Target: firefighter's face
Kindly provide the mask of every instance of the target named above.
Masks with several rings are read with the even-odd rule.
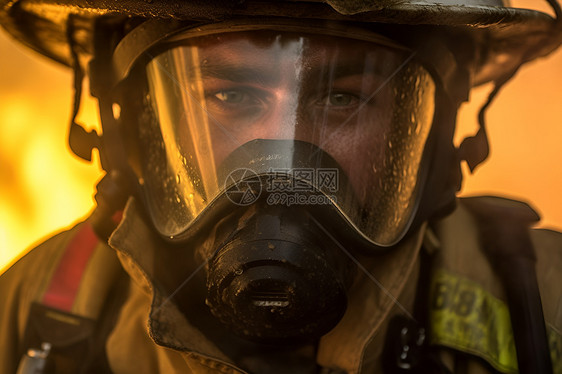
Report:
[[[218,166],[235,149],[253,139],[291,139],[305,141],[316,145],[335,158],[352,182],[362,199],[366,198],[366,186],[377,182],[372,179],[379,174],[370,172],[380,168],[390,125],[392,108],[395,104],[391,85],[385,84],[391,69],[397,66],[396,56],[386,51],[379,51],[376,57],[382,62],[368,66],[364,60],[364,43],[344,41],[334,45],[332,38],[317,36],[304,40],[296,36],[282,40],[266,33],[251,36],[244,34],[228,35],[198,48],[199,59],[202,63],[197,71],[196,88],[191,94],[205,107],[206,114],[212,123],[208,128],[212,146],[214,162]],[[305,47],[308,53],[301,54]]]
[[[418,176],[423,152],[433,118],[434,86],[431,76],[413,60],[411,52],[385,45],[357,39],[298,32],[261,30],[221,33],[186,38],[176,37],[166,51],[156,56],[146,66],[150,105],[159,128],[162,140],[153,148],[165,151],[167,165],[147,165],[159,174],[150,180],[164,180],[159,195],[171,190],[174,196],[159,196],[154,211],[163,211],[162,217],[155,217],[156,225],[165,235],[174,235],[184,230],[226,187],[220,170],[236,149],[256,140],[301,141],[315,146],[333,158],[346,178],[350,188],[336,188],[354,194],[353,198],[343,196],[335,201],[353,224],[374,242],[389,245],[403,233],[415,206]],[[288,154],[256,155],[252,163],[271,161],[273,157],[290,161],[293,157],[289,149]],[[377,227],[360,227],[373,224],[365,218],[382,215],[382,224]],[[318,169],[323,165],[310,164],[307,168]],[[374,235],[373,229],[386,232]]]
[[[193,250],[207,263],[206,303],[217,318],[247,338],[263,340],[319,337],[335,325],[345,310],[346,292],[353,278],[354,266],[342,250],[357,245],[370,249],[393,245],[404,235],[415,211],[422,157],[433,119],[434,82],[428,72],[412,59],[413,54],[376,35],[368,40],[290,30],[228,31],[195,36],[188,33],[174,38],[145,66],[149,119],[139,130],[144,158],[144,186],[153,222],[160,233]]]

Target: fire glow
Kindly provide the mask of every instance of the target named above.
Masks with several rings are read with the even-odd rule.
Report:
[[[0,37],[0,107],[0,271],[31,246],[55,231],[68,227],[87,214],[94,206],[93,196],[95,185],[102,175],[97,156],[91,165],[74,157],[67,146],[67,136],[71,102],[72,75],[70,69],[59,66],[16,44],[2,31]],[[532,202],[543,217],[542,226],[562,229],[562,167],[562,155],[559,144],[562,137],[562,105],[562,50],[549,57],[524,68],[504,89],[487,114],[488,131],[492,152],[489,160],[472,176],[465,177],[463,195],[484,194],[504,195]],[[472,103],[463,107],[459,119],[461,125],[457,135],[457,143],[464,135],[476,133],[476,114],[491,87],[487,86],[477,89],[471,96]],[[95,102],[90,98],[84,102],[78,121],[99,129]]]

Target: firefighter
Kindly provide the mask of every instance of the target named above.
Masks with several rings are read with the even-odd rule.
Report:
[[[556,19],[536,11],[509,8],[499,1],[307,1],[177,2],[168,0],[108,2],[3,1],[0,22],[13,36],[46,56],[74,68],[75,96],[69,139],[71,150],[86,160],[98,148],[106,175],[98,186],[96,210],[88,220],[40,245],[6,272],[0,280],[3,303],[0,363],[3,372],[34,373],[379,373],[548,373],[562,370],[559,307],[562,257],[560,233],[528,230],[539,216],[524,203],[493,197],[457,199],[463,161],[473,170],[489,154],[484,117],[487,106],[522,64],[554,51],[562,43],[559,3],[550,0]],[[495,88],[480,113],[480,131],[455,148],[452,141],[457,110],[474,86],[493,81]],[[99,104],[103,133],[87,132],[75,121],[85,75]]]

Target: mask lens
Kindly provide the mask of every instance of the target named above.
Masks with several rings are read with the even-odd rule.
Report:
[[[140,134],[143,156],[143,181],[155,227],[165,236],[175,236],[187,231],[196,219],[207,212],[211,203],[253,173],[270,173],[272,183],[259,187],[271,196],[279,196],[277,204],[297,203],[304,206],[318,204],[320,194],[357,233],[377,245],[391,246],[405,233],[416,207],[423,153],[433,119],[435,86],[430,74],[412,58],[413,53],[372,42],[324,35],[262,30],[214,34],[176,41],[146,65],[148,109],[151,119],[142,124]],[[306,163],[294,165],[290,147],[283,147],[284,155],[275,149],[250,157],[244,168],[250,171],[224,170],[239,149],[253,149],[243,146],[255,140],[297,141],[312,144],[333,158],[340,169],[327,168],[311,155]],[[327,170],[341,170],[346,178],[340,178]],[[254,174],[254,182],[265,180]]]

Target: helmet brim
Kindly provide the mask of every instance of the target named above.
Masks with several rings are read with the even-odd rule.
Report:
[[[79,0],[68,1],[54,0],[0,0],[0,23],[15,38],[45,56],[67,66],[72,66],[72,58],[68,44],[67,27],[69,17],[74,15],[74,42],[81,55],[86,59],[92,54],[93,46],[92,30],[96,19],[103,16],[122,17],[158,18],[180,20],[202,20],[213,21],[227,19],[234,16],[278,16],[282,17],[345,20],[391,24],[420,25],[459,29],[468,33],[473,33],[486,43],[486,49],[476,69],[472,84],[477,85],[501,78],[526,62],[549,54],[562,43],[562,30],[559,22],[549,15],[537,11],[507,7],[433,4],[403,1],[399,2],[388,1],[381,7],[382,2],[377,2],[377,6],[355,8],[342,6],[342,1],[326,0],[331,6],[317,1],[263,2],[246,1],[242,3],[216,0],[195,4],[186,1],[160,0],[143,1],[129,0],[116,2]]]

